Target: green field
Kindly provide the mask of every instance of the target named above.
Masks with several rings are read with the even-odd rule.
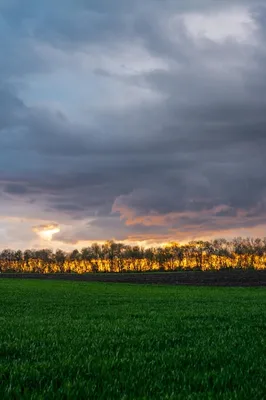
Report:
[[[0,287],[0,399],[182,399],[244,399],[253,400],[266,398],[266,289],[259,288],[171,287],[75,282],[1,279]]]

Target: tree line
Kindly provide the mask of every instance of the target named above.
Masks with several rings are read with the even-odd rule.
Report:
[[[184,245],[176,243],[170,243],[166,246],[145,248],[138,246],[133,246],[111,241],[101,244],[95,243],[80,250],[76,249],[70,252],[65,252],[59,249],[54,252],[50,249],[32,250],[17,250],[3,249],[0,254],[0,272],[23,272],[46,273],[66,272],[75,273],[120,272],[130,272],[190,270],[218,270],[227,268],[256,269],[266,269],[266,239],[236,238],[232,240],[218,239],[211,241],[192,241]]]

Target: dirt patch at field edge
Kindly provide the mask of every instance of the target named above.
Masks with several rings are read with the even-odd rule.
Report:
[[[58,273],[54,274],[23,273],[1,273],[0,278],[36,279],[41,279],[48,280],[52,279],[59,280],[69,280],[76,281],[126,283],[147,284],[176,285],[192,285],[215,286],[254,286],[252,287],[266,286],[266,270],[262,271],[246,270],[247,271],[238,270],[236,271],[207,271],[203,272],[199,271],[188,271],[157,273],[120,273],[79,274]]]

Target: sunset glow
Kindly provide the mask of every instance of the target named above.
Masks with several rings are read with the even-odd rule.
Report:
[[[45,240],[51,241],[53,237],[53,235],[61,231],[60,230],[59,228],[52,228],[54,229],[50,229],[44,230],[39,232],[40,237]]]
[[[60,232],[60,228],[59,225],[55,224],[51,224],[49,225],[45,225],[35,226],[31,229],[42,239],[48,241],[52,241],[53,237],[53,235]]]

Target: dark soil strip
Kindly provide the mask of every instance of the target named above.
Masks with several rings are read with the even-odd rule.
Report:
[[[22,274],[16,273],[0,273],[0,278],[36,279],[49,279],[78,281],[101,282],[148,284],[179,285],[193,285],[216,286],[254,286],[252,287],[266,286],[266,270],[261,271],[247,270],[228,270],[226,271],[208,271],[204,272],[198,271],[188,271],[157,273],[131,273],[81,274],[83,275],[65,273],[49,274],[27,273]]]

